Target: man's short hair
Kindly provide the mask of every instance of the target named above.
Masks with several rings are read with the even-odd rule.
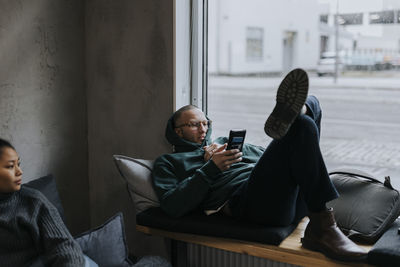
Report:
[[[184,106],[179,109],[173,114],[173,119],[172,117],[173,123],[173,127],[175,128],[177,124],[177,122],[182,115],[183,112],[194,109],[198,109],[198,107],[194,105],[187,105],[185,106]]]

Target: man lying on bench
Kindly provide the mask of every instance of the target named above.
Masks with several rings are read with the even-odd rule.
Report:
[[[211,122],[200,109],[191,105],[185,106],[175,112],[168,122],[166,132],[167,139],[174,147],[174,153],[163,155],[156,159],[152,173],[155,190],[159,198],[161,207],[169,216],[180,217],[195,209],[201,208],[208,214],[220,212],[244,221],[253,222],[270,226],[286,226],[298,221],[305,216],[309,216],[310,221],[301,240],[303,247],[321,252],[334,259],[346,261],[364,261],[367,253],[346,237],[336,225],[332,210],[326,207],[325,203],[338,197],[338,193],[331,182],[319,146],[321,110],[317,97],[311,96],[307,97],[308,89],[308,77],[305,71],[296,68],[286,76],[278,88],[275,108],[265,123],[265,132],[273,139],[266,149],[248,144],[243,145],[242,152],[237,149],[227,150],[226,138],[219,138],[211,143]]]

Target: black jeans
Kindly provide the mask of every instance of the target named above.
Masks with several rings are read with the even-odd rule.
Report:
[[[317,97],[309,96],[306,102],[308,109],[307,115],[299,115],[285,136],[279,140],[273,140],[268,146],[254,168],[248,180],[234,193],[229,202],[229,207],[233,216],[237,217],[243,220],[274,226],[285,226],[298,221],[307,215],[308,211],[318,211],[329,201],[339,196],[329,177],[319,146],[321,110]]]

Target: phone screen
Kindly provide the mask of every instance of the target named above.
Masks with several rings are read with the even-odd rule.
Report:
[[[232,138],[231,149],[239,149],[241,150],[244,139],[244,137],[234,137]]]
[[[234,149],[239,149],[241,152],[243,147],[246,131],[247,130],[231,130],[230,132],[228,146],[227,145],[227,150]]]

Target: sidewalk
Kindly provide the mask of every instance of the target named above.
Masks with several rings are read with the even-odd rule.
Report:
[[[333,77],[328,76],[326,77],[317,77],[312,74],[310,76],[310,88],[314,87],[325,88],[336,88],[340,89],[345,88],[370,89],[377,89],[400,90],[400,75],[397,77],[367,77],[367,72],[365,77],[354,77],[340,76],[335,85]],[[209,76],[208,84],[210,88],[216,87],[221,88],[243,89],[248,88],[277,88],[284,77],[239,77],[217,76]]]
[[[367,77],[339,77],[336,84],[333,80],[333,77],[310,77],[310,86],[316,86],[322,88],[328,87],[329,88],[346,88],[369,89],[385,89],[400,90],[400,78],[384,77],[375,77],[371,78]]]

